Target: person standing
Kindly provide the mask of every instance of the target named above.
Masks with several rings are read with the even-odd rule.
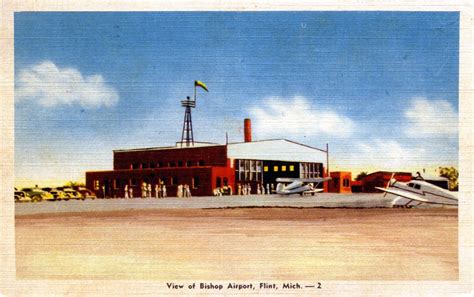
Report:
[[[238,195],[242,195],[242,187],[240,183],[238,185]]]
[[[165,198],[167,197],[167,192],[166,187],[163,183],[162,188],[162,197]]]
[[[261,195],[261,188],[260,184],[257,184],[257,195]]]
[[[133,198],[133,187],[130,186],[129,189],[129,198]]]
[[[141,198],[145,198],[146,196],[146,188],[147,190],[146,186],[146,183],[143,182],[141,186]]]
[[[161,198],[159,197],[160,195],[160,188],[158,183],[154,185],[156,186],[154,188],[155,192],[155,198]]]
[[[150,182],[147,187],[147,197],[150,198],[152,197],[152,187]]]
[[[186,184],[185,186],[186,196],[187,197],[189,198],[192,197],[189,185]]]
[[[270,191],[270,186],[267,182],[266,189],[266,191],[267,195],[271,194]]]
[[[129,198],[129,194],[128,185],[125,185],[124,192],[124,198],[128,199]]]

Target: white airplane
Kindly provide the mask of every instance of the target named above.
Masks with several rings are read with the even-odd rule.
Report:
[[[377,189],[385,192],[384,197],[388,194],[394,195],[395,199],[391,202],[393,207],[415,207],[423,203],[430,204],[452,205],[457,206],[458,204],[458,200],[454,193],[427,182],[422,179],[414,179],[407,183],[396,181],[392,176],[386,188],[378,187],[374,187]]]
[[[322,182],[327,181],[331,179],[331,177],[326,177],[324,178],[277,178],[276,180],[278,183],[276,189],[276,193],[282,195],[298,194],[303,195],[309,195],[309,194],[313,195],[324,190],[316,187]]]

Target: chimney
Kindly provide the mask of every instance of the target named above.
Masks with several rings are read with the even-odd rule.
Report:
[[[247,142],[251,142],[252,140],[251,122],[251,120],[247,118],[248,119],[244,119],[244,141]]]

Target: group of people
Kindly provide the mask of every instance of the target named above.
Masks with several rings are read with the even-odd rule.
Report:
[[[177,193],[176,195],[178,198],[183,197],[192,197],[190,188],[188,184],[184,184],[184,185],[181,184],[177,186]]]
[[[153,194],[152,189],[152,185],[144,182],[141,186],[141,198],[166,198],[167,196],[167,190],[165,185],[163,184],[155,184],[154,189],[154,197]],[[124,198],[134,198],[134,193],[133,195],[134,190],[132,186],[125,185],[124,190]]]
[[[215,196],[232,195],[232,188],[229,184],[228,186],[218,187],[213,190],[213,195]]]
[[[151,183],[143,182],[141,186],[141,198],[167,198],[167,191],[166,187],[162,182],[154,185],[153,187]],[[238,184],[237,189],[237,195],[251,195],[256,193],[258,195],[268,195],[275,192],[274,184],[267,184],[265,185],[260,183],[256,185],[256,192],[252,192],[252,186],[249,184]],[[176,197],[180,198],[183,197],[192,197],[190,186],[187,184],[179,184],[177,187]],[[213,190],[213,196],[233,195],[232,187],[229,185],[221,187],[218,187]],[[125,184],[124,191],[124,198],[134,198],[134,187]]]
[[[275,192],[274,184],[266,184],[266,188],[263,184],[260,183],[256,185],[256,194],[259,195],[263,195],[267,194],[267,195],[271,194]],[[238,184],[238,190],[237,194],[240,195],[251,195],[252,193],[252,188],[250,184]]]
[[[266,186],[260,183],[256,185],[256,190],[254,193],[250,184],[238,184],[237,187],[237,195],[251,195],[256,193],[258,195],[263,195],[267,194],[268,195],[275,192],[274,184],[266,184]],[[213,190],[213,195],[215,196],[232,195],[232,189],[230,185],[222,187],[218,187]]]

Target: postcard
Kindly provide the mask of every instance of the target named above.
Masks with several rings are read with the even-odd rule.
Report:
[[[468,202],[472,187],[469,95],[472,81],[465,77],[472,71],[468,58],[470,22],[463,6],[419,6],[401,9],[394,6],[325,6],[319,3],[296,6],[261,5],[227,6],[137,6],[125,2],[106,7],[96,2],[93,6],[12,4],[6,6],[3,35],[7,43],[2,82],[4,90],[2,132],[2,242],[2,295],[138,295],[347,295],[382,294],[459,295],[472,293],[472,238],[472,203]]]

